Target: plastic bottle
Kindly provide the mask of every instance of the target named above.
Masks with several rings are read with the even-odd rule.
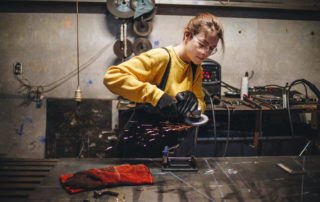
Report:
[[[244,77],[242,77],[241,88],[241,100],[243,100],[243,96],[244,94],[248,95],[248,72],[246,72]]]
[[[286,109],[287,107],[287,99],[286,88],[283,88],[282,92],[283,104],[283,109]]]

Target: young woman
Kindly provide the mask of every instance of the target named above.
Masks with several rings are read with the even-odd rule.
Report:
[[[202,70],[201,63],[209,56],[217,52],[217,47],[219,40],[224,50],[224,43],[223,28],[217,17],[208,13],[201,13],[191,19],[185,28],[183,40],[179,45],[166,47],[167,50],[160,48],[153,49],[132,58],[116,66],[111,66],[107,71],[104,77],[104,83],[110,91],[134,102],[141,103],[149,103],[158,109],[164,118],[173,120],[179,116],[185,116],[187,112],[192,112],[200,106],[203,113],[205,109],[204,94],[202,90]],[[164,77],[168,77],[162,90],[159,86]],[[169,73],[165,74],[170,59]]]
[[[151,111],[157,111],[157,115],[145,113],[145,110],[135,110],[131,116],[137,122],[129,121],[123,129],[120,135],[116,150],[118,157],[130,156],[135,157],[157,157],[161,156],[164,146],[171,146],[175,145],[178,139],[176,134],[167,134],[161,121],[168,120],[171,122],[178,122],[186,117],[191,112],[197,110],[199,105],[203,113],[205,109],[204,94],[202,90],[202,71],[201,63],[209,56],[217,52],[217,47],[219,40],[223,50],[224,48],[223,28],[217,17],[208,13],[202,13],[192,18],[184,29],[184,35],[183,40],[179,45],[153,49],[132,58],[116,66],[111,66],[107,71],[104,77],[104,83],[110,91],[134,102],[139,103],[147,103],[152,107]],[[177,150],[177,156],[188,156],[194,151],[193,147],[195,128],[188,129],[188,134]],[[158,123],[152,136],[143,133],[147,131],[150,132],[150,128],[143,130],[143,126],[150,124]]]

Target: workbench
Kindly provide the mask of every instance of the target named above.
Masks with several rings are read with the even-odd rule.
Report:
[[[301,132],[294,131],[295,124],[290,131],[290,122],[288,119],[288,115],[291,114],[290,116],[295,115],[294,119],[295,123],[291,123],[293,124],[297,123],[297,117],[303,121],[304,114],[310,114],[310,123],[305,123],[310,129],[315,130],[319,130],[320,111],[317,104],[302,104],[290,105],[289,111],[281,106],[273,105],[273,109],[267,106],[261,105],[261,108],[257,107],[252,107],[239,103],[239,99],[231,98],[227,98],[223,97],[222,100],[225,100],[218,105],[214,105],[213,108],[216,115],[227,114],[231,120],[231,124],[235,124],[238,120],[233,118],[239,116],[250,116],[254,119],[242,125],[252,125],[252,133],[253,131],[252,144],[251,144],[255,149],[258,145],[259,139],[262,140],[266,138],[269,140],[274,139],[287,139],[300,138],[310,136],[306,131]],[[274,127],[270,122],[270,120],[278,120],[279,123],[283,123],[282,127],[278,127],[279,131],[282,131],[277,133],[282,133],[280,137],[275,133],[271,135],[265,130],[268,126],[264,126],[263,122],[272,127]],[[209,117],[212,113],[212,106],[207,103],[206,113]],[[269,120],[269,123],[267,120],[263,120],[266,116]],[[217,122],[222,120],[216,117]],[[285,128],[289,129],[287,131],[283,130]]]
[[[96,158],[80,159],[72,158],[56,159],[56,164],[50,170],[41,183],[30,193],[27,201],[33,202],[48,201],[115,201],[115,197],[108,195],[104,195],[97,199],[93,198],[93,191],[88,191],[75,194],[69,194],[62,187],[59,181],[60,174],[72,174],[78,171],[87,170],[91,168],[101,168],[112,165],[131,164],[144,164],[149,167],[154,178],[154,185],[122,186],[112,188],[120,190],[125,194],[126,201],[134,202],[143,201],[164,201],[168,202],[173,201],[261,201],[299,201],[301,202],[320,201],[320,156],[305,156],[301,157],[291,156],[262,156],[260,157],[236,157],[214,158],[197,158],[198,172],[165,172],[161,171],[161,159],[118,159],[114,158],[110,159],[105,158],[101,159]],[[290,174],[289,171],[277,166],[280,163],[292,171],[297,171]]]
[[[295,119],[291,129],[288,113],[288,109],[284,108],[278,104],[276,108],[271,108],[262,105],[261,111],[258,107],[254,108],[243,104],[234,104],[240,99],[222,97],[221,100],[227,100],[227,102],[222,101],[217,105],[213,105],[217,129],[217,138],[214,134],[212,106],[207,103],[205,114],[209,117],[208,123],[203,126],[201,126],[197,140],[199,145],[197,155],[202,157],[217,156],[232,156],[288,155],[292,155],[299,154],[303,149],[307,142],[313,138],[315,131],[319,130],[320,114],[317,104],[300,104],[290,105],[290,113]],[[135,106],[135,103],[127,104],[119,103],[118,107],[119,113],[119,128],[123,128]],[[295,125],[300,115],[303,117],[310,117],[310,123],[301,123],[299,126]],[[289,143],[288,149],[280,151],[281,145]],[[230,129],[230,135],[228,138],[228,119],[231,118]],[[233,144],[225,151],[227,141]],[[273,148],[277,144],[278,150]],[[300,127],[301,125],[307,129]]]

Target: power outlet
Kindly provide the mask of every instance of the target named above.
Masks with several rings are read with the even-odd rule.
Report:
[[[22,64],[18,62],[14,65],[14,73],[15,75],[19,75],[22,74]]]

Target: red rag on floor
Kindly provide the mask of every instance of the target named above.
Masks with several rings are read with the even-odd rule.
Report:
[[[74,174],[64,175],[60,175],[60,180],[63,186],[67,191],[71,193],[75,193],[92,189],[105,187],[106,186],[128,185],[147,184],[153,184],[153,178],[151,173],[148,167],[142,164],[134,165],[124,164],[117,166],[111,166],[99,169],[90,169],[86,171],[81,171]]]

